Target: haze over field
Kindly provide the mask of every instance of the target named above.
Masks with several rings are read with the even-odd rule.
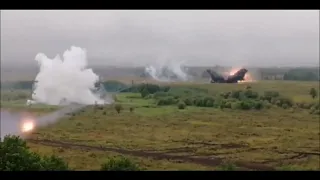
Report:
[[[54,58],[57,54],[62,52],[74,45],[87,49],[89,53],[89,65],[143,66],[165,62],[171,59],[177,62],[185,61],[186,65],[209,66],[219,65],[240,66],[314,66],[319,64],[319,11],[305,10],[266,10],[262,11],[254,10],[250,11],[238,10],[130,10],[90,10],[80,10],[76,11],[60,10],[51,11],[39,10],[1,10],[1,68],[11,64],[15,66],[19,63],[22,67],[28,64],[36,66],[34,59],[37,52],[42,52],[50,58]]]

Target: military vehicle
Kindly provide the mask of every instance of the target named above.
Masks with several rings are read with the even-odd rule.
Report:
[[[248,71],[249,70],[243,68],[231,75],[228,75],[226,78],[219,74],[214,71],[207,69],[207,71],[209,74],[211,78],[211,83],[237,83],[244,80],[245,75]]]

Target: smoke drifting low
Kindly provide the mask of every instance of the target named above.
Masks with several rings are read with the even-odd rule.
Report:
[[[8,134],[14,135],[18,135],[21,133],[20,126],[21,118],[21,114],[15,113],[10,113],[9,111],[1,110],[0,116],[1,114],[0,125],[0,139],[3,139],[5,135],[10,135]]]
[[[145,73],[149,75],[152,78],[157,81],[165,82],[180,81],[188,81],[192,78],[186,73],[186,69],[187,68],[183,67],[183,62],[173,61],[168,61],[164,63],[159,63],[154,65],[150,65],[145,68]]]
[[[40,67],[40,70],[35,79],[34,90],[33,89],[32,100],[27,101],[30,103],[41,103],[51,105],[57,105],[75,103],[87,105],[90,104],[94,104],[113,103],[110,99],[106,102],[104,99],[100,98],[101,94],[107,92],[96,91],[95,85],[99,80],[99,78],[91,69],[87,68],[88,63],[87,58],[86,50],[79,47],[72,46],[70,50],[66,50],[63,55],[63,59],[62,60],[58,54],[54,59],[49,59],[45,54],[41,53],[37,54],[35,59],[38,63]]]

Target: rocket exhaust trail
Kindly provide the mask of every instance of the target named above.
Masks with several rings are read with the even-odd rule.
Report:
[[[86,105],[75,104],[71,104],[71,105],[65,107],[61,109],[51,113],[38,118],[31,117],[16,113],[12,113],[5,111],[1,111],[1,119],[0,121],[1,125],[0,138],[2,139],[7,135],[17,135],[23,137],[29,132],[33,132],[36,128],[48,126],[48,125],[56,123],[60,119],[70,113],[73,113],[81,110],[81,109],[86,107]]]

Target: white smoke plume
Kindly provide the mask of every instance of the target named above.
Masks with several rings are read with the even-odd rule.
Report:
[[[145,73],[150,76],[154,79],[158,81],[166,82],[179,81],[189,81],[191,77],[186,73],[186,69],[183,65],[183,62],[173,61],[166,61],[163,63],[158,63],[154,65],[150,65],[145,68]]]
[[[62,60],[58,54],[54,59],[49,59],[46,55],[42,53],[38,53],[35,58],[41,68],[35,79],[34,89],[32,96],[32,100],[28,100],[27,104],[34,103],[41,103],[51,105],[56,105],[75,103],[86,105],[93,104],[107,104],[112,103],[110,99],[106,102],[105,100],[101,98],[101,92],[96,90],[95,84],[99,82],[99,78],[91,69],[87,68],[88,63],[87,60],[86,50],[79,47],[72,46],[70,50],[66,50],[63,55],[63,59]]]

